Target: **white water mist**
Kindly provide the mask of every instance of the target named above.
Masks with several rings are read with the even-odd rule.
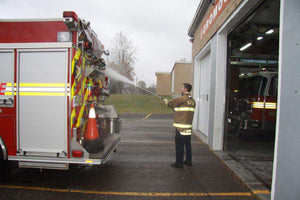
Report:
[[[106,67],[106,74],[108,77],[117,81],[124,82],[122,83],[127,83],[135,86],[136,87],[140,88],[149,93],[162,99],[163,99],[162,97],[144,88],[137,84],[136,86],[134,82],[129,80],[129,79],[122,75],[118,72],[110,67]]]
[[[129,80],[129,79],[122,75],[120,73],[108,66],[106,68],[106,75],[110,78],[115,80],[118,81],[125,83],[132,84],[130,85],[135,85],[135,83],[134,82]]]

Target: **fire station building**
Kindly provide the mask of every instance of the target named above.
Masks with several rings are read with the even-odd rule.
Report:
[[[193,83],[193,96],[197,104],[193,124],[194,133],[204,141],[216,152],[225,151],[236,160],[240,160],[242,153],[245,159],[242,163],[245,168],[249,168],[255,164],[254,168],[269,168],[269,177],[261,181],[271,192],[271,199],[297,199],[300,195],[299,189],[300,185],[300,159],[298,153],[300,142],[300,109],[299,105],[300,99],[300,72],[299,68],[300,58],[300,29],[298,25],[300,4],[299,0],[201,0],[189,29],[188,34],[192,43]],[[250,160],[256,158],[266,161],[263,165]]]
[[[157,72],[155,73],[156,77],[156,93],[157,95],[166,96],[171,96],[171,74],[168,72]]]
[[[174,65],[171,71],[171,73],[162,72],[158,72],[156,73],[157,87],[156,93],[159,95],[166,96],[177,96],[181,95],[180,93],[182,85],[182,83],[192,83],[192,65],[191,63],[184,60],[182,60],[174,63]]]

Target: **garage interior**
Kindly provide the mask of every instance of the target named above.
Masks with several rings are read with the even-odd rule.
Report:
[[[254,174],[266,187],[271,188],[273,163],[276,117],[277,85],[279,45],[279,24],[280,0],[268,0],[261,3],[254,8],[228,35],[228,52],[226,96],[226,117],[225,132],[224,149],[231,157],[239,162]],[[255,124],[250,124],[251,119],[255,114],[256,104],[252,101],[261,101],[260,114],[260,118],[255,119]],[[267,102],[272,99],[271,107],[267,108]],[[257,76],[261,73],[268,75],[266,76]],[[266,118],[268,114],[272,120]],[[273,122],[267,123],[268,120]]]

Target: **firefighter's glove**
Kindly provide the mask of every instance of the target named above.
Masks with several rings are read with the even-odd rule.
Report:
[[[167,105],[169,101],[168,100],[164,98],[163,100],[166,105]]]

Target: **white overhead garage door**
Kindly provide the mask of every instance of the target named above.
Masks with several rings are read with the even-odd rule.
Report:
[[[210,89],[210,52],[200,59],[200,72],[199,77],[200,75],[199,86],[199,97],[197,115],[198,113],[198,130],[202,132],[204,135],[208,136],[209,118],[209,109]]]

